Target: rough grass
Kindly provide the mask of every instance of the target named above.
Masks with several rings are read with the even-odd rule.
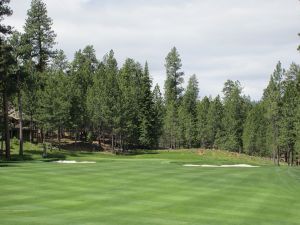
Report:
[[[41,151],[40,147],[26,144],[28,160],[24,162],[0,163],[0,211],[1,225],[36,224],[60,224],[85,225],[92,224],[115,225],[181,225],[218,224],[239,225],[268,224],[276,225],[289,224],[294,225],[299,224],[300,218],[299,210],[300,206],[299,194],[300,190],[300,172],[299,168],[279,167],[273,167],[268,160],[229,153],[221,151],[151,151],[149,155],[139,151],[135,155],[125,156],[117,156],[105,153],[73,153],[53,151],[48,160],[57,159],[94,160],[97,164],[59,164],[45,161],[40,157]],[[192,168],[181,166],[187,162],[213,164],[248,163],[262,166],[258,168]]]

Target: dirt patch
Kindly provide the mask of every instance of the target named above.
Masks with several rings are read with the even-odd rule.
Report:
[[[199,149],[201,150],[198,150],[197,154],[198,152],[198,156],[199,154],[201,156],[205,154],[205,150]]]

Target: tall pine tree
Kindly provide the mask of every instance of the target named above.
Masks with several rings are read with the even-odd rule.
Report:
[[[12,54],[12,48],[5,39],[5,36],[11,32],[11,27],[6,25],[2,23],[5,17],[12,15],[12,11],[9,6],[10,0],[0,0],[0,89],[2,96],[2,102],[3,106],[2,110],[3,116],[3,129],[2,136],[4,136],[5,141],[6,159],[9,160],[10,158],[10,135],[9,130],[8,111],[8,107],[9,99],[11,92],[12,88],[14,88],[13,76],[12,71],[12,67],[11,66],[15,63]]]
[[[42,0],[31,0],[31,6],[27,13],[27,17],[26,22],[24,27],[26,39],[27,39],[31,46],[31,57],[35,60],[37,71],[41,72],[45,71],[47,64],[49,60],[55,53],[53,49],[55,42],[56,35],[52,29],[52,19],[48,15],[46,5]]]
[[[159,147],[160,139],[162,135],[163,131],[163,120],[165,111],[164,102],[160,88],[158,84],[156,84],[153,91],[154,115],[153,119],[154,123],[153,128],[153,139],[156,141],[154,147]]]
[[[153,98],[151,90],[152,85],[152,81],[151,81],[149,72],[148,63],[146,62],[141,78],[139,92],[140,90],[139,99],[139,107],[138,109],[139,113],[140,125],[139,127],[140,131],[140,135],[139,139],[141,146],[146,148],[150,148],[154,146],[156,142],[154,135],[154,115],[155,117]]]
[[[165,144],[171,148],[176,148],[178,144],[179,132],[178,110],[182,94],[183,88],[182,89],[183,77],[184,73],[181,70],[182,65],[179,53],[175,47],[173,47],[170,52],[167,56],[165,66],[166,70],[167,78],[165,82],[165,99],[166,111],[164,121],[164,133],[167,143]]]
[[[282,117],[282,102],[283,90],[282,81],[285,71],[282,67],[280,62],[278,62],[267,87],[264,92],[263,100],[266,107],[266,118],[268,122],[267,129],[267,147],[272,149],[274,162],[275,164],[279,165],[280,159],[280,124]],[[277,161],[275,160],[277,157]]]
[[[179,123],[181,126],[182,138],[184,145],[190,148],[194,146],[195,146],[197,137],[196,138],[197,131],[196,133],[197,115],[197,103],[199,91],[197,77],[196,79],[196,75],[192,75],[188,81],[188,85],[184,94],[183,97],[182,103],[179,112]]]
[[[208,112],[207,111],[206,124],[206,143],[207,147],[212,148],[218,147],[217,146],[215,142],[216,142],[216,138],[217,134],[221,132],[222,130],[223,107],[219,94],[217,97],[210,102]]]

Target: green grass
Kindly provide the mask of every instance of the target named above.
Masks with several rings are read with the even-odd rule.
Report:
[[[130,156],[117,156],[105,153],[75,153],[55,151],[49,154],[50,159],[59,159],[94,160],[96,164],[59,164],[51,162],[47,162],[40,157],[40,147],[28,145],[27,162],[0,163],[0,224],[24,225],[47,224],[52,225],[59,224],[86,225],[90,224],[113,225],[176,225],[223,224],[227,225],[292,224],[300,224],[300,197],[300,169],[283,166],[278,168],[272,166],[270,161],[258,158],[232,154],[220,151],[207,151],[200,153],[196,150],[190,151],[151,151],[152,154],[138,154]],[[212,164],[248,163],[262,166],[258,168],[193,168],[181,166],[187,162]]]

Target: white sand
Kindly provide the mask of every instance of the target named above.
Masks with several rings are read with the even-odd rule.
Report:
[[[61,160],[57,161],[54,162],[58,163],[71,164],[77,164],[75,163],[84,164],[88,164],[95,163],[97,162],[89,161],[80,161],[80,162],[73,160]]]
[[[230,167],[237,168],[245,167],[249,168],[256,167],[260,167],[258,166],[254,166],[246,164],[242,164],[228,165],[219,165],[221,166],[215,165],[204,165],[190,164],[186,164],[183,166],[190,167],[204,167],[219,168],[226,168]]]

